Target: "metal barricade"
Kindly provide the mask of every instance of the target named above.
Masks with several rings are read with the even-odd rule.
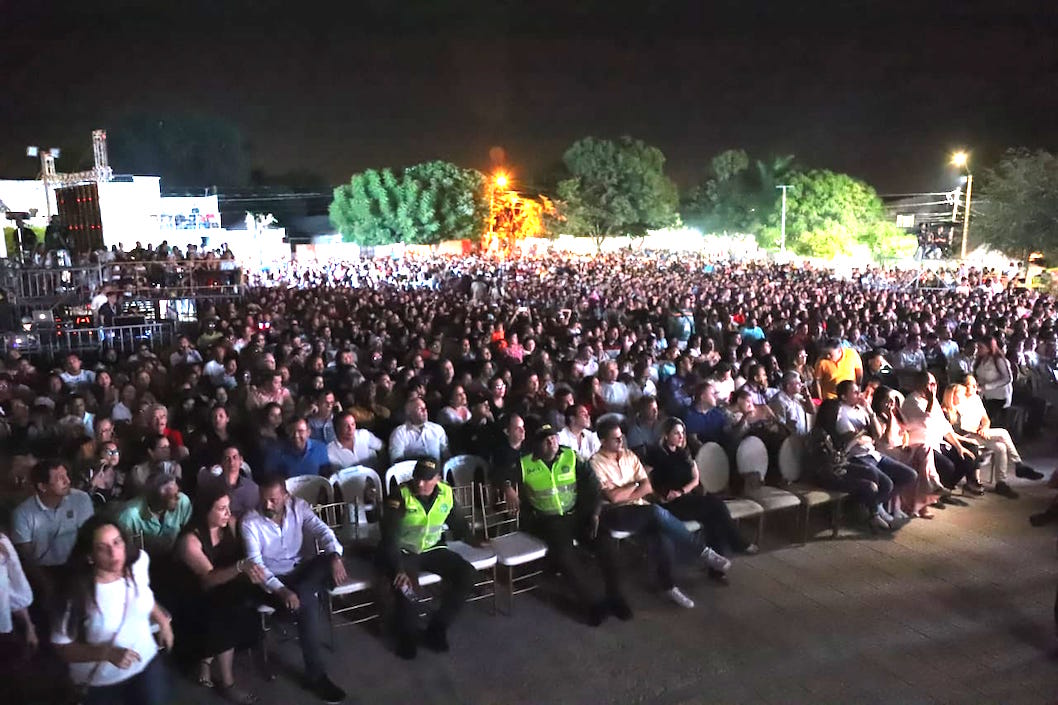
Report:
[[[53,359],[69,353],[100,355],[109,350],[114,350],[120,357],[130,355],[145,344],[153,350],[172,346],[174,335],[174,325],[168,321],[141,324],[74,329],[39,330],[33,332],[5,333],[0,337],[5,353],[14,350],[27,354],[37,354]]]

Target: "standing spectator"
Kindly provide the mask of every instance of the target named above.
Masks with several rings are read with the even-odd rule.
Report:
[[[152,623],[159,627],[158,638],[163,648],[172,649],[174,640],[169,617],[156,602],[149,581],[149,556],[129,541],[128,534],[110,519],[100,515],[92,518],[80,528],[68,565],[69,574],[58,607],[56,626],[51,638],[60,657],[68,663],[72,682],[85,690],[83,701],[86,705],[164,705],[168,700],[168,680],[152,630]]]
[[[822,355],[815,365],[814,374],[817,386],[816,397],[822,399],[837,398],[837,385],[843,381],[852,380],[858,386],[862,384],[863,372],[862,364],[859,355],[853,350],[842,346],[840,340],[833,338],[828,338],[823,345]]]
[[[1010,406],[1013,395],[1013,376],[1010,363],[1005,357],[999,347],[997,340],[994,336],[988,336],[976,342],[976,355],[973,365],[973,373],[980,386],[980,392],[986,411],[994,426],[1003,428],[1005,410]]]

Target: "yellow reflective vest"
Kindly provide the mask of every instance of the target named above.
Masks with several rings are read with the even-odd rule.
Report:
[[[550,468],[541,460],[530,454],[521,457],[522,480],[523,486],[527,492],[527,500],[532,507],[543,514],[554,515],[561,515],[571,512],[576,502],[576,469],[577,457],[573,448],[561,447]]]
[[[405,485],[401,485],[400,490],[405,509],[397,535],[397,542],[400,548],[411,553],[420,554],[436,547],[441,538],[444,525],[453,507],[453,493],[450,486],[442,482],[437,485],[438,493],[428,513],[418,497]]]

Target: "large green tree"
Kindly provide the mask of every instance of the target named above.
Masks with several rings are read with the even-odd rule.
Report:
[[[483,232],[488,215],[488,205],[485,193],[485,177],[479,172],[462,168],[446,162],[434,161],[408,167],[398,173],[388,169],[376,170],[370,169],[352,176],[349,183],[336,188],[330,208],[330,218],[345,240],[367,246],[403,242],[409,244],[435,244],[452,239],[478,239]]]
[[[563,161],[569,176],[559,182],[556,188],[567,229],[574,234],[593,237],[598,248],[606,237],[624,235],[642,236],[649,229],[663,228],[675,224],[678,196],[676,186],[663,172],[665,157],[659,149],[629,137],[623,137],[616,141],[588,137],[575,142],[564,154]]]
[[[784,182],[792,170],[793,156],[784,156],[752,162],[744,150],[732,149],[720,153],[712,159],[706,180],[692,191],[681,211],[683,221],[707,233],[759,233],[770,215],[778,206],[778,193],[775,187]]]
[[[118,172],[161,176],[165,187],[242,186],[249,182],[250,171],[247,146],[238,127],[229,121],[212,115],[192,114],[157,115],[151,114],[135,114],[124,117],[108,128],[108,148],[111,166]]]
[[[914,250],[915,240],[886,219],[881,201],[874,189],[864,182],[847,175],[826,170],[812,170],[788,175],[789,186],[786,221],[786,246],[795,253],[808,256],[831,257],[841,254],[851,254],[865,245],[874,256],[881,258],[902,256]],[[779,244],[781,229],[781,207],[768,214],[758,239],[764,247],[774,247]]]
[[[1053,262],[1058,256],[1058,157],[1049,152],[1041,150],[1033,152],[1026,149],[1008,150],[996,167],[983,172],[971,203],[970,236],[1008,254],[1021,258],[1034,251],[1041,251]]]

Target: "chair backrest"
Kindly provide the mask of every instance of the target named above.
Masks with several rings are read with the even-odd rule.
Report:
[[[377,472],[369,467],[361,465],[359,466],[351,466],[340,470],[331,477],[331,483],[336,489],[340,490],[342,499],[348,503],[362,503],[365,489],[369,482],[375,485],[378,499],[381,500],[384,492],[382,481]]]
[[[696,456],[696,461],[700,475],[700,483],[705,491],[712,494],[717,494],[723,492],[729,484],[729,463],[727,454],[719,444],[714,442],[708,442],[703,445]]]
[[[329,480],[323,477],[314,475],[293,476],[286,480],[286,488],[289,493],[306,501],[311,505],[328,504],[332,502],[333,498],[332,486]]]
[[[478,530],[483,528],[482,522],[477,518],[480,510],[478,497],[479,485],[477,482],[468,484],[452,486],[453,498],[460,510],[471,531],[476,533]]]
[[[485,538],[493,538],[520,530],[519,515],[513,515],[508,511],[506,497],[504,493],[498,490],[489,483],[483,483],[479,488],[478,497],[481,511],[480,516]]]
[[[477,471],[481,470],[480,480],[487,481],[488,463],[483,457],[472,455],[458,455],[451,458],[444,464],[443,475],[446,482],[454,486],[461,486],[470,485],[478,480]]]
[[[411,479],[417,460],[404,460],[393,465],[386,471],[385,480],[385,492],[388,494],[394,483],[397,485],[403,484]]]
[[[796,482],[800,479],[802,472],[803,440],[797,436],[789,436],[783,443],[780,449],[778,459],[781,476],[788,482]]]
[[[768,454],[767,447],[761,439],[755,436],[747,436],[740,443],[736,452],[736,467],[739,475],[756,474],[763,478],[767,472],[768,464]]]

